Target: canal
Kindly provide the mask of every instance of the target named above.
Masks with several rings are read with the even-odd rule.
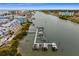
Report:
[[[51,42],[56,42],[59,49],[57,52],[53,52],[50,48],[48,51],[44,52],[40,49],[39,51],[34,51],[32,50],[32,46],[35,34],[36,33],[29,33],[31,34],[27,33],[29,34],[22,39],[24,40],[21,40],[19,45],[19,49],[22,55],[26,56],[30,55],[28,56],[37,56],[35,55],[41,56],[46,55],[44,56],[49,55],[51,56],[56,55],[60,55],[58,56],[63,55],[67,55],[65,56],[69,55],[67,56],[72,55],[79,55],[79,24],[77,24],[67,20],[62,20],[55,16],[43,13],[44,12],[39,12],[37,11],[34,16],[35,17],[35,21],[34,19],[33,22],[35,25],[35,27],[39,26],[43,26],[45,29],[46,36],[50,43]],[[30,29],[35,31],[35,29],[33,25],[31,25],[29,31]]]

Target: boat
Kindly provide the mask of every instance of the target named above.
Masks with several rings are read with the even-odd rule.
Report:
[[[48,49],[48,44],[47,43],[43,43],[42,45],[42,49],[43,51],[47,51]]]
[[[56,43],[52,42],[54,43],[51,43],[52,49],[53,51],[57,51],[58,49]]]
[[[33,46],[33,50],[39,50],[40,46],[39,43],[34,43]]]

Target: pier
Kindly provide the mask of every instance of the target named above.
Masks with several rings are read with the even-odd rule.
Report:
[[[49,43],[51,42],[46,42],[48,41],[45,35],[44,28],[45,27],[37,27],[35,34],[35,36],[33,46],[34,51],[35,50],[39,50],[40,48],[44,51],[47,51],[49,46],[51,47],[53,51],[57,51],[58,49],[58,48],[55,42]],[[36,40],[40,40],[40,42],[36,42],[38,41]],[[38,38],[39,38],[40,39],[38,39]]]

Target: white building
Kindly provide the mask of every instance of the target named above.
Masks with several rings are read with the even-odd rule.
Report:
[[[0,27],[0,37],[2,37],[8,35],[9,28],[4,27]]]
[[[0,10],[0,15],[7,13],[9,13],[9,11],[7,10]]]
[[[73,16],[74,14],[74,12],[72,11],[61,11],[60,13],[59,11],[59,16]]]
[[[0,29],[0,37],[3,37],[4,36],[2,31]]]
[[[0,23],[6,23],[10,21],[7,19],[0,19]]]
[[[21,29],[21,25],[19,21],[16,19],[14,19],[10,24],[10,30],[11,30],[15,33]]]
[[[3,26],[8,28],[15,33],[21,29],[21,25],[19,20],[15,19],[14,20],[9,23],[8,23],[4,25]]]

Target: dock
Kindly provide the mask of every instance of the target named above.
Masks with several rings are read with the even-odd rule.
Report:
[[[37,27],[35,34],[34,42],[33,45],[33,49],[36,50],[42,49],[43,51],[47,51],[49,46],[51,47],[53,51],[57,51],[58,49],[57,44],[55,42],[49,43],[51,42],[47,42],[47,39],[45,35],[44,27]],[[37,41],[39,37],[40,42],[37,42]]]

